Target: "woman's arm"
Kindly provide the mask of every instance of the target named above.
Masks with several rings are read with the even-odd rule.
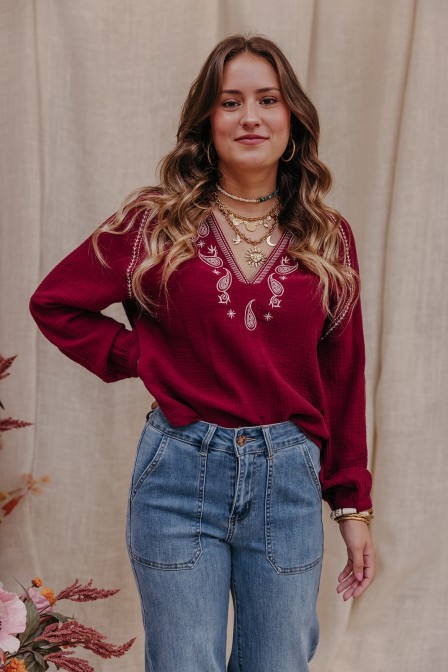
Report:
[[[44,279],[32,296],[30,302],[30,311],[42,333],[67,356],[107,382],[111,382],[137,376],[137,363],[139,351],[136,333],[127,329],[125,325],[100,313],[103,309],[112,304],[129,300],[126,272],[130,264],[135,243],[139,234],[139,219],[129,232],[122,234],[102,233],[99,238],[99,246],[109,266],[102,265],[94,251],[90,237],[58,264]]]
[[[321,478],[323,497],[333,509],[345,507],[353,507],[359,510],[369,509],[372,505],[370,495],[372,479],[367,467],[366,413],[365,374],[365,351],[361,303],[359,298],[351,311],[349,310],[343,320],[333,329],[327,329],[318,344],[318,355],[320,372],[324,395],[324,415],[330,438],[324,442],[321,459]],[[352,267],[359,272],[356,250],[353,234],[347,222],[343,219],[343,227]]]
[[[325,400],[324,412],[330,436],[323,446],[321,476],[323,497],[330,505],[332,509],[350,507],[363,511],[372,508],[370,492],[372,483],[371,475],[367,467],[365,372],[365,351],[361,303],[359,298],[352,311],[348,312],[346,317],[319,342],[318,353]],[[347,562],[339,577],[337,591],[343,593],[344,600],[361,595],[373,580],[375,553],[368,526],[364,521],[346,520],[338,523],[347,548]],[[359,273],[359,267],[354,237],[348,222],[342,220],[343,235],[352,267]]]

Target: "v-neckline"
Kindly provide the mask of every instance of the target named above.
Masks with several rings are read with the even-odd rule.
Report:
[[[252,278],[247,278],[245,274],[232,251],[231,247],[222,231],[218,222],[213,212],[211,212],[208,219],[214,236],[229,265],[237,279],[245,284],[256,284],[262,281],[273,266],[280,255],[286,248],[291,236],[289,230],[284,230],[280,238],[262,266],[258,270]]]

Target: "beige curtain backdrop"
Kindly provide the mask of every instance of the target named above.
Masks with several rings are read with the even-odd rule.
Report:
[[[96,670],[143,671],[143,638],[138,597],[124,544],[127,491],[138,438],[151,400],[139,380],[106,385],[62,355],[39,335],[27,309],[29,296],[45,274],[117,208],[122,198],[135,187],[155,182],[155,165],[173,144],[180,107],[200,65],[218,39],[238,31],[261,32],[281,44],[318,109],[322,127],[320,155],[333,171],[335,185],[328,199],[350,222],[357,240],[363,286],[362,295],[367,353],[368,436],[373,474],[376,517],[373,528],[378,554],[378,572],[375,584],[358,602],[343,603],[335,591],[337,576],[344,564],[345,548],[325,505],[326,549],[320,596],[321,644],[311,669],[316,672],[441,671],[447,670],[448,541],[445,532],[448,414],[447,299],[447,161],[448,142],[446,29],[448,24],[448,5],[445,0],[148,0],[0,0],[1,154],[1,324],[0,353],[18,356],[10,377],[0,385],[6,414],[32,421],[34,426],[5,434],[2,453],[0,489],[14,488],[20,473],[50,474],[52,482],[41,497],[30,497],[0,526],[1,577],[7,589],[18,589],[14,577],[26,584],[36,574],[57,591],[78,577],[102,587],[119,587],[122,592],[109,600],[88,605],[61,605],[118,644],[137,634],[137,643],[123,659],[107,661],[94,658]],[[113,306],[111,314],[122,317],[121,306]]]

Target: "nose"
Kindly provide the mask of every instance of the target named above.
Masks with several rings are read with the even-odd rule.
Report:
[[[249,127],[259,126],[261,122],[260,121],[259,112],[255,101],[247,101],[242,107],[242,112],[240,122],[242,126],[251,126]]]

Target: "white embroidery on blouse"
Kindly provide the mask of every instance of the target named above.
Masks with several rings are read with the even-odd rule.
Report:
[[[268,280],[268,284],[272,294],[269,304],[272,308],[277,308],[281,306],[281,301],[280,297],[284,295],[284,286],[274,277],[276,273],[281,278],[279,279],[286,280],[288,275],[298,269],[298,261],[292,266],[289,257],[283,257],[280,264],[276,267],[274,272],[269,275]]]
[[[230,297],[227,291],[230,287],[232,283],[232,275],[228,269],[223,269],[225,274],[225,275],[220,278],[216,284],[216,287],[219,293],[220,291],[219,298],[219,303],[223,303],[226,304],[230,302]]]
[[[251,331],[255,330],[257,326],[257,319],[254,312],[252,308],[252,305],[256,299],[252,299],[247,305],[245,311],[244,320],[246,328]]]
[[[127,286],[129,296],[132,300],[133,297],[132,286],[132,277],[136,267],[143,239],[144,228],[148,218],[149,214],[149,210],[146,210],[143,215],[133,246],[132,256],[126,272]]]
[[[354,295],[354,290],[350,289],[350,294],[345,305],[340,314],[337,318],[330,322],[329,327],[320,339],[322,341],[343,321],[347,314],[352,304],[352,300]],[[338,231],[341,236],[343,243],[344,247],[345,257],[344,262],[353,269],[350,252],[349,242],[345,231],[343,227],[341,222],[339,225]]]
[[[219,268],[223,266],[223,261],[218,255],[216,246],[209,246],[207,249],[209,255],[205,255],[198,251],[198,255],[200,259],[213,268]]]
[[[197,234],[192,240],[196,245],[198,258],[212,268],[214,273],[220,276],[216,283],[219,304],[227,305],[232,302],[229,292],[233,279],[232,273],[243,282],[247,284],[257,284],[263,280],[276,262],[276,254],[272,256],[253,280],[249,281],[244,277],[219,229],[210,219],[211,226],[205,221],[199,226]],[[287,254],[281,258],[281,262],[267,278],[268,285],[272,295],[269,302],[270,308],[281,308],[281,298],[285,291],[281,282],[273,276],[277,275],[283,281],[287,280],[288,276],[298,269],[298,262],[292,263],[291,258]],[[244,324],[249,331],[254,331],[257,327],[258,322],[252,306],[256,299],[252,299],[246,306],[244,314]],[[224,267],[223,259],[218,252],[217,245],[208,245],[206,255],[202,250],[206,245],[204,238],[208,237],[211,228],[228,265],[231,269]],[[286,231],[279,243],[278,251],[284,251],[290,237]],[[267,312],[262,317],[267,322],[274,318],[271,312]],[[237,314],[231,308],[226,314],[232,320]]]
[[[232,276],[229,270],[223,267],[224,262],[218,254],[217,246],[213,245],[208,246],[207,250],[208,254],[202,254],[201,249],[206,245],[202,238],[206,238],[209,234],[211,230],[205,221],[199,226],[197,236],[192,240],[196,243],[198,250],[198,256],[202,261],[213,269],[213,273],[221,276],[216,283],[216,288],[218,292],[218,303],[226,305],[231,302],[230,296],[228,291],[232,283]],[[227,314],[232,320],[236,313],[230,309]],[[217,269],[222,269],[225,275],[221,275],[221,271]]]

